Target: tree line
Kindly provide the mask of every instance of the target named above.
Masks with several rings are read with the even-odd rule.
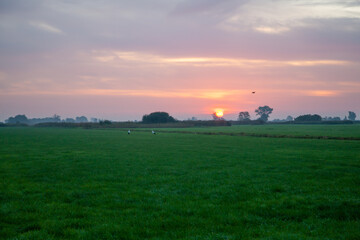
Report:
[[[61,119],[59,115],[55,115],[51,117],[39,118],[28,118],[24,115],[17,115],[14,117],[9,117],[4,123],[11,124],[21,124],[32,125],[44,123],[98,123],[101,125],[108,125],[112,123],[111,121],[107,120],[98,120],[97,118],[93,118],[89,121],[87,117],[83,116],[72,118]],[[273,112],[273,108],[266,105],[264,106],[259,106],[254,112],[257,117],[252,121],[249,111],[245,111],[239,112],[237,121],[250,123],[254,121],[260,122],[267,122],[271,113]],[[147,124],[172,123],[179,122],[175,118],[171,116],[166,112],[152,112],[152,113],[143,115],[141,123]],[[323,118],[317,114],[305,114],[294,118],[290,116],[283,120],[276,119],[272,122],[309,122],[332,121],[343,121],[338,117],[327,117]],[[343,120],[355,121],[357,116],[353,111],[349,111],[347,116],[345,116]],[[219,117],[213,112],[213,120],[218,121],[225,121],[224,117]]]
[[[256,119],[259,120],[260,120],[264,122],[267,122],[270,115],[273,111],[273,108],[270,107],[266,105],[264,106],[260,106],[256,109],[255,110],[256,116],[260,116]],[[238,120],[241,121],[251,121],[251,118],[249,112],[245,111],[246,112],[240,112],[238,116]]]
[[[10,117],[4,121],[6,122],[4,123],[11,124],[20,124],[33,125],[41,123],[46,123],[50,122],[57,123],[63,122],[70,123],[85,123],[89,122],[87,118],[88,117],[83,116],[72,118],[61,119],[61,117],[60,116],[55,114],[51,117],[39,118],[27,118],[26,115],[22,114],[22,115],[19,114],[14,117]],[[95,118],[91,118],[91,122],[95,122],[99,121]]]
[[[274,120],[274,122],[289,122],[293,121],[298,122],[309,122],[330,121],[343,121],[341,120],[347,121],[345,120],[355,121],[357,116],[356,116],[355,112],[351,111],[348,111],[348,116],[346,116],[342,119],[339,117],[324,117],[324,118],[317,114],[309,114],[301,115],[295,118],[291,117],[293,116],[288,116],[287,118],[283,120],[277,119]],[[260,116],[255,120],[260,120],[266,122],[267,122],[269,117],[273,110],[274,109],[267,106],[260,106],[255,110],[256,116]],[[251,118],[249,112],[245,111],[244,112],[240,112],[238,116],[238,121],[251,121]]]
[[[178,121],[166,112],[154,112],[149,114],[144,115],[142,119],[142,123],[172,123]],[[341,119],[337,117],[331,118],[328,117],[324,118],[317,114],[304,114],[306,115],[301,115],[295,118],[289,116],[283,121],[292,122],[290,121],[301,122],[315,122],[324,120],[327,121],[341,121]],[[273,112],[273,108],[266,105],[264,106],[259,106],[256,110],[255,108],[255,113],[257,117],[255,120],[259,122],[267,122],[269,118],[271,113]],[[238,119],[236,120],[244,122],[248,122],[252,121],[249,112],[245,111],[243,112],[239,112]],[[343,120],[348,120],[355,121],[356,117],[355,113],[349,110],[349,114]],[[219,117],[215,112],[212,115],[214,121],[225,121],[224,117]]]

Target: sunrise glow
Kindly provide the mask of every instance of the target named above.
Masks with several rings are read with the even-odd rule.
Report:
[[[145,114],[155,111],[167,111],[178,120],[193,119],[213,120],[213,113],[228,120],[236,120],[240,112],[249,112],[252,119],[258,117],[254,112],[257,107],[267,105],[275,109],[269,119],[283,119],[290,115],[295,117],[301,114],[316,113],[326,116],[345,116],[349,110],[360,113],[360,51],[360,4],[357,0],[337,1],[328,0],[316,1],[305,0],[291,1],[280,0],[268,1],[263,0],[249,1],[187,1],[183,0],[165,1],[121,1],[107,0],[103,1],[35,1],[31,5],[21,1],[6,1],[0,5],[1,30],[0,53],[0,123],[17,114],[24,114],[30,117],[43,117],[57,114],[64,118],[82,115],[89,117],[122,121],[138,121]]]
[[[215,112],[216,116],[220,118],[223,117],[224,114],[222,109],[216,109]]]

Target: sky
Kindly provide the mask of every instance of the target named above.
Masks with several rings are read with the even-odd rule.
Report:
[[[257,107],[267,105],[274,109],[270,119],[307,114],[319,114],[323,116],[345,116],[353,110],[360,118],[360,0],[107,0],[31,0],[0,0],[0,121],[19,114],[25,114],[29,118],[47,117],[56,114],[62,118],[82,116],[118,121],[141,120],[142,116],[157,111],[165,111],[179,120],[195,117],[199,119],[210,119],[215,109],[224,109],[224,119],[236,119],[239,112],[248,111],[253,119],[257,118],[254,111]]]

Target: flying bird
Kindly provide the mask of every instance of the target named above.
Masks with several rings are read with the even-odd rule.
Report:
[[[255,94],[255,91],[253,91],[252,94]]]

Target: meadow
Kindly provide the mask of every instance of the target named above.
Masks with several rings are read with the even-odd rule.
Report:
[[[169,128],[165,129],[159,128],[155,129],[158,131],[174,131],[179,132],[184,131],[189,132],[208,133],[206,132],[217,133],[241,133],[250,135],[252,134],[257,135],[261,135],[266,134],[275,137],[279,136],[300,137],[326,137],[349,138],[360,138],[360,124],[343,124],[331,125],[313,124],[315,125],[307,124],[267,124],[263,125],[236,125],[229,127],[224,126],[222,127],[198,127],[182,129],[183,128]]]
[[[120,129],[77,129],[24,127],[20,128],[0,127],[0,239],[205,239],[240,239],[283,240],[308,239],[360,239],[360,140],[309,139],[193,134],[161,132],[154,136],[148,131],[133,131],[131,135]],[[265,125],[178,129],[168,129],[168,131],[239,132],[321,136],[360,137],[360,125],[339,126]]]

